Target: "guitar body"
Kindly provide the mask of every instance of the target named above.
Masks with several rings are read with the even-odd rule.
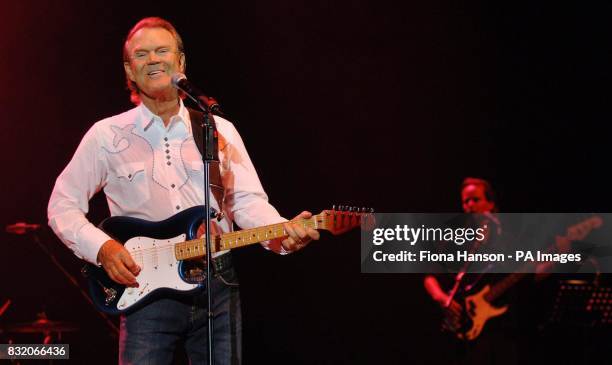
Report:
[[[490,291],[490,286],[486,284],[478,293],[469,296],[465,298],[465,313],[469,319],[464,327],[457,334],[457,338],[464,340],[474,340],[479,336],[488,320],[503,314],[507,311],[508,307],[507,305],[502,307],[495,307],[485,299],[485,295]]]
[[[117,241],[123,243],[141,269],[137,279],[139,288],[128,288],[111,280],[103,268],[88,263],[83,270],[87,277],[90,294],[94,303],[99,310],[111,314],[118,314],[133,310],[161,296],[166,296],[173,293],[190,293],[199,290],[203,279],[202,260],[184,261],[177,261],[175,257],[174,245],[189,239],[195,239],[205,213],[203,206],[195,206],[162,221],[152,222],[140,219],[120,216],[107,218],[100,224],[100,228]]]

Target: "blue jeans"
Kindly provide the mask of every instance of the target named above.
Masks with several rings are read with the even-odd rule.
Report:
[[[190,364],[208,364],[207,309],[206,291],[202,290],[196,294],[167,297],[157,300],[127,315],[121,316],[119,347],[119,364],[133,364],[144,365],[171,364],[177,344],[183,341]],[[214,325],[214,365],[241,364],[241,317],[238,281],[234,270],[230,269],[223,273],[215,275],[211,282],[213,297]]]

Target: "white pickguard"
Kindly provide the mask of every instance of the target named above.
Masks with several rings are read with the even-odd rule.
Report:
[[[168,288],[181,291],[190,291],[199,285],[186,283],[179,275],[179,262],[175,259],[174,247],[175,243],[185,242],[186,234],[169,239],[160,240],[146,237],[134,237],[127,241],[124,246],[130,253],[136,262],[141,267],[141,271],[137,277],[139,288],[133,288],[127,287],[119,299],[117,307],[120,310],[124,310],[130,307],[148,294],[154,290],[161,288]]]

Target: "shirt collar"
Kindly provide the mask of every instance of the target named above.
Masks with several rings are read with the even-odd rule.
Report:
[[[138,107],[140,110],[140,125],[141,129],[145,132],[155,123],[159,123],[163,128],[163,123],[162,119],[151,111],[141,102]],[[174,122],[183,123],[187,131],[191,132],[191,124],[190,120],[189,113],[183,102],[184,101],[179,97],[179,109],[178,113],[170,118],[169,126],[171,126]]]

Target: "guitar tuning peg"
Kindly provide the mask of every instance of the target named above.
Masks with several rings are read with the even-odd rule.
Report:
[[[344,210],[344,206],[343,205],[339,205],[338,207],[338,211],[343,211]]]
[[[372,208],[370,208],[369,211],[369,213],[374,213],[374,209]]]
[[[368,208],[362,207],[360,210],[361,213],[365,213],[367,209]]]
[[[332,210],[335,211],[336,209],[336,205],[334,205],[336,204],[332,205]]]

